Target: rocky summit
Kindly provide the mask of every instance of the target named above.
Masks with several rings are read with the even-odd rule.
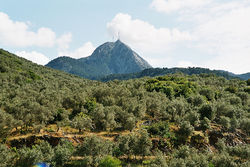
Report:
[[[80,76],[85,78],[94,79],[103,76],[113,74],[121,74],[132,73],[141,71],[145,69],[152,68],[150,64],[141,57],[128,46],[119,40],[115,42],[107,42],[103,44],[96,49],[91,56],[85,58],[75,59],[66,56],[57,58],[48,63],[46,66]]]

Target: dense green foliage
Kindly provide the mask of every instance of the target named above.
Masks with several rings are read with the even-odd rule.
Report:
[[[153,78],[145,78],[123,81],[116,80],[105,83],[87,80],[32,63],[7,52],[0,50],[0,160],[0,167],[21,166],[28,166],[38,162],[47,162],[54,166],[105,166],[109,164],[115,166],[137,165],[150,166],[233,166],[249,166],[250,155],[249,151],[250,107],[249,82],[236,79],[228,80],[222,77],[206,74],[187,76],[183,74],[174,74]],[[44,137],[31,143],[25,138],[21,146],[11,143],[13,136],[32,133],[37,135],[50,125],[55,125],[60,129],[72,127],[75,131],[72,138],[61,135],[61,142],[54,142]],[[87,132],[96,133],[104,131],[115,136],[107,139],[102,136],[88,135]],[[77,146],[71,144],[74,135],[80,135]]]
[[[108,156],[102,160],[101,161],[99,165],[99,167],[121,167],[121,161],[119,159],[111,157],[112,156]]]
[[[245,80],[249,79],[250,77],[250,73],[249,73],[238,75],[226,71],[216,70],[212,70],[205,68],[193,67],[185,68],[181,68],[175,67],[177,68],[152,68],[146,69],[140,72],[133,73],[127,74],[111,74],[106,76],[102,76],[98,78],[95,78],[101,81],[105,81],[105,82],[117,79],[118,80],[124,80],[140,78],[145,77],[150,77],[163,76],[169,74],[182,73],[188,75],[195,75],[199,74],[210,75],[215,75],[224,77],[228,79],[239,78]]]

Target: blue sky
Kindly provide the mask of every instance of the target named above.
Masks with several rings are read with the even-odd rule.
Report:
[[[75,58],[85,57],[90,55],[96,47],[107,41],[113,41],[117,39],[119,34],[121,40],[137,52],[152,65],[155,67],[181,67],[196,66],[216,69],[227,70],[236,73],[241,73],[250,72],[250,0],[125,0],[107,0],[103,1],[97,0],[45,0],[41,1],[27,0],[0,0],[0,47],[39,64],[45,64],[50,60],[63,55]]]

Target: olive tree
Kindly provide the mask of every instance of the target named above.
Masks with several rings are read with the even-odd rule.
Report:
[[[82,130],[87,129],[93,128],[92,125],[92,121],[90,117],[82,112],[80,113],[76,116],[75,116],[71,122],[71,126],[74,128],[79,129],[79,134]]]

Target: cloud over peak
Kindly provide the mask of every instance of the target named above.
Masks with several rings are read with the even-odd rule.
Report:
[[[109,34],[113,37],[118,37],[126,43],[127,43],[137,50],[141,51],[154,53],[161,52],[170,48],[170,47],[173,43],[178,42],[189,40],[191,39],[191,37],[189,33],[184,31],[181,31],[176,28],[172,29],[166,28],[168,27],[157,28],[149,23],[142,20],[137,19],[133,19],[130,15],[122,13],[118,13],[113,19],[111,22],[107,23],[107,27]]]

